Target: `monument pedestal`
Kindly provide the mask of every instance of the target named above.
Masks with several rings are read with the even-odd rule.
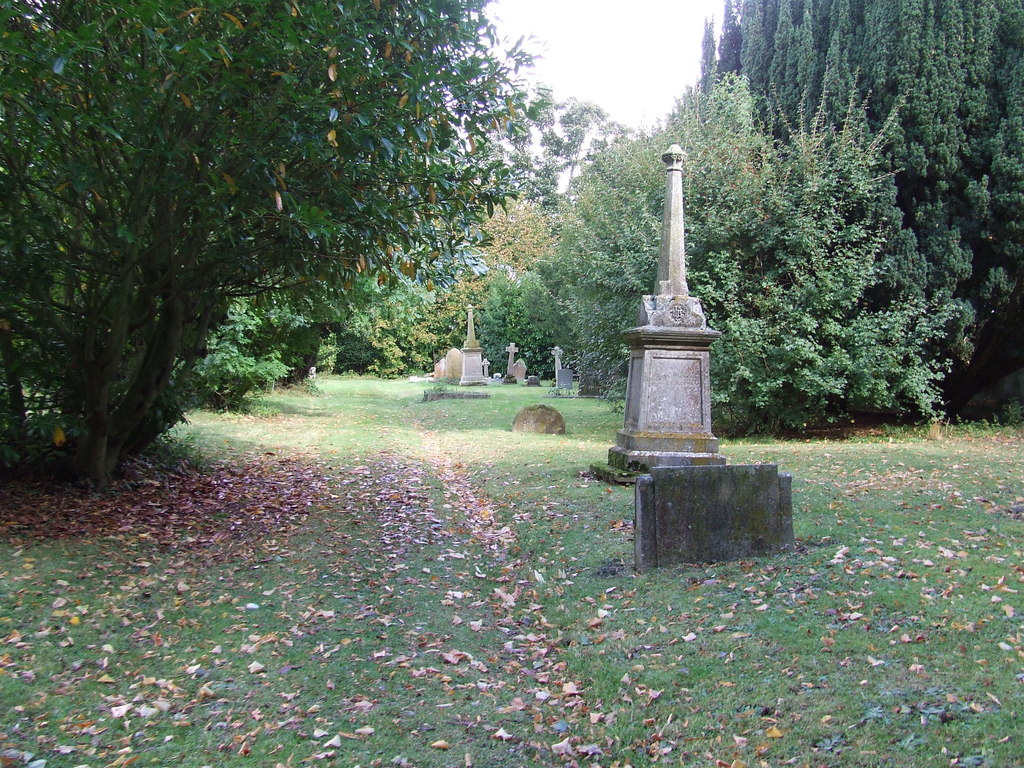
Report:
[[[718,562],[791,552],[795,545],[792,520],[792,476],[778,471],[777,465],[754,465],[658,467],[637,479],[634,546],[636,570],[684,564]]]
[[[726,464],[726,458],[718,453],[719,443],[711,428],[709,347],[721,334],[705,327],[669,327],[648,325],[628,330],[625,335],[631,349],[624,426],[617,436],[617,444],[609,450],[608,464],[623,471],[645,471],[655,467],[670,467]]]
[[[482,360],[482,348],[478,347],[475,348],[465,347],[462,349],[463,361],[463,366],[462,375],[459,382],[459,386],[483,386],[488,384],[489,380],[483,375]]]

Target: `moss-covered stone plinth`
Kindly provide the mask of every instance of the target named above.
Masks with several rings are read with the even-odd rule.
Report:
[[[634,545],[636,570],[687,563],[719,562],[790,551],[794,544],[792,517],[792,476],[778,471],[776,464],[661,467],[637,478]]]
[[[625,471],[607,464],[601,463],[595,463],[590,465],[590,472],[598,479],[606,483],[622,485],[631,485],[635,484],[637,477],[649,470],[644,469],[642,472],[634,471]]]

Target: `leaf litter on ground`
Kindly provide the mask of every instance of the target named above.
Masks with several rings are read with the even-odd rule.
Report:
[[[943,518],[940,509],[991,514],[1013,505],[1006,478],[986,466],[979,490],[966,493],[928,465],[866,471],[829,456],[807,470],[803,515],[835,515],[825,531],[804,526],[800,554],[770,561],[723,564],[643,577],[586,566],[596,535],[628,547],[629,527],[607,525],[623,511],[595,512],[575,503],[550,469],[535,489],[495,491],[440,437],[425,432],[422,456],[376,453],[341,467],[258,454],[224,470],[216,481],[184,478],[181,485],[143,473],[107,495],[81,494],[65,508],[40,487],[24,486],[4,524],[13,555],[0,571],[9,606],[1,616],[0,693],[15,706],[0,724],[2,748],[56,765],[125,765],[142,758],[197,766],[244,758],[266,764],[449,765],[453,754],[460,765],[651,765],[659,762],[709,765],[855,764],[886,743],[883,728],[903,728],[889,754],[909,752],[910,764],[934,764],[940,744],[975,744],[1005,753],[1014,695],[991,673],[1016,663],[1024,649],[1017,619],[1022,578],[1020,530]],[[41,500],[56,508],[55,542],[32,505]],[[976,750],[940,755],[944,765],[978,764]],[[62,564],[42,557],[49,541],[69,556]]]

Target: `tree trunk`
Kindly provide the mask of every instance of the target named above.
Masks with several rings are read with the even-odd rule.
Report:
[[[0,362],[3,366],[4,372],[4,380],[3,384],[7,391],[7,412],[14,427],[20,431],[27,418],[27,413],[24,396],[24,392],[15,362],[16,358],[16,352],[13,345],[11,327],[8,321],[0,319]]]
[[[111,425],[111,399],[112,387],[121,367],[128,338],[130,296],[133,280],[127,273],[114,289],[116,293],[102,311],[98,309],[86,316],[79,337],[81,341],[77,357],[77,364],[81,371],[83,387],[82,415],[85,428],[75,450],[73,468],[77,475],[88,480],[95,489],[104,490],[117,463],[116,451],[111,453],[109,444]]]
[[[108,450],[110,427],[109,399],[110,383],[110,375],[104,375],[102,371],[91,371],[86,374],[84,383],[86,409],[84,430],[76,446],[73,461],[73,468],[77,476],[88,479],[95,490],[105,490],[117,460],[112,465]]]

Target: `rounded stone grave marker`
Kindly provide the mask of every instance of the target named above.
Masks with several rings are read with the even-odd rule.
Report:
[[[565,434],[565,422],[560,412],[550,406],[542,404],[534,404],[525,407],[516,414],[512,427],[513,432],[529,432],[545,434]]]

